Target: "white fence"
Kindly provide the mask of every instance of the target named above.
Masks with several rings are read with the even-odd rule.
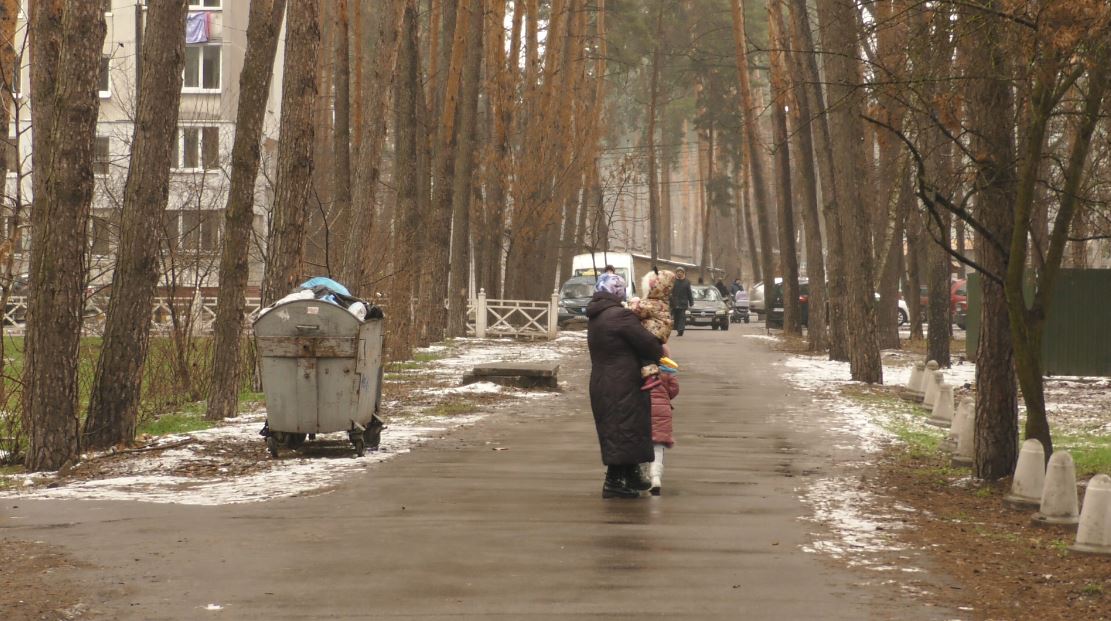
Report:
[[[151,332],[157,334],[169,334],[177,326],[190,330],[194,334],[211,334],[215,322],[217,297],[197,296],[156,297],[152,300],[151,317]],[[24,334],[26,326],[27,296],[11,296],[3,311],[4,330],[6,334],[16,336]],[[84,312],[84,334],[89,335],[102,335],[107,312],[107,299],[96,296],[87,300]],[[246,297],[244,328],[248,327],[257,315],[261,307],[261,299],[257,297]]]
[[[488,299],[483,288],[468,309],[468,327],[479,339],[494,336],[507,336],[517,338],[532,338],[555,339],[558,332],[558,292],[554,292],[549,301],[539,301]]]

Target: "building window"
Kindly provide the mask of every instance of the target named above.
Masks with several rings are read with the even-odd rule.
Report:
[[[223,210],[181,210],[165,212],[165,232],[167,239],[176,241],[177,247],[184,251],[206,253],[218,251],[221,237],[223,218]]]
[[[110,146],[110,138],[105,136],[97,136],[95,141],[93,170],[94,174],[100,176],[105,176],[109,174],[111,165]]]
[[[221,0],[191,0],[188,7],[190,10],[205,9],[217,9],[221,8]]]
[[[187,92],[210,91],[219,91],[221,87],[221,45],[188,45],[186,49],[183,90]]]
[[[101,98],[109,98],[111,93],[110,80],[110,56],[102,56],[100,61],[99,86],[99,94]]]
[[[219,128],[214,126],[186,126],[179,129],[177,150],[174,168],[188,170],[210,170],[219,168]]]

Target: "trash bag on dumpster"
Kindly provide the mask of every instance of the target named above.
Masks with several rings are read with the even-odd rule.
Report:
[[[360,321],[364,321],[368,318],[382,318],[382,311],[374,305],[351,295],[349,290],[342,284],[330,278],[318,276],[301,283],[297,290],[278,300],[273,304],[260,311],[260,317],[273,308],[294,301],[315,299],[340,306],[346,309]]]

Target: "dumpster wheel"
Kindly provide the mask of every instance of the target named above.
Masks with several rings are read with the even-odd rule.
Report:
[[[278,458],[278,450],[279,442],[275,436],[271,435],[266,438],[266,446],[272,458]]]
[[[364,456],[366,451],[366,442],[362,431],[351,431],[349,434],[349,438],[354,446],[356,455],[358,457]]]

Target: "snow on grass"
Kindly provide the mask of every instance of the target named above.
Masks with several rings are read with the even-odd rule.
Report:
[[[458,387],[458,377],[478,363],[502,361],[548,361],[570,356],[585,356],[585,333],[564,333],[554,341],[533,342],[463,339],[424,349],[420,369],[429,375],[412,393],[419,405],[395,398],[383,400],[387,428],[382,433],[380,449],[357,459],[345,433],[318,435],[316,441],[308,441],[300,451],[282,449],[280,459],[267,459],[259,433],[266,416],[264,410],[226,420],[221,426],[180,434],[162,436],[147,446],[167,446],[186,441],[184,446],[118,456],[102,454],[82,457],[98,467],[92,476],[57,477],[57,472],[6,476],[11,485],[0,497],[119,500],[196,505],[215,505],[260,502],[277,498],[323,493],[356,473],[491,416],[499,409],[490,399],[503,402],[548,398],[559,393],[508,388],[487,381]],[[470,412],[435,416],[437,405],[470,398],[482,398],[486,406],[475,403]]]
[[[260,461],[258,471],[244,476],[221,476],[195,477],[177,476],[169,473],[189,462],[206,460],[196,454],[197,445],[148,454],[129,460],[116,475],[90,480],[76,481],[57,487],[0,493],[0,497],[111,500],[122,500],[193,505],[216,505],[259,502],[280,498],[318,493],[337,484],[350,475],[409,451],[427,441],[444,435],[457,428],[472,425],[485,418],[485,414],[450,417],[427,417],[391,424],[383,434],[381,448],[357,459],[346,441],[346,433],[317,436],[317,441],[330,440],[328,456],[304,456],[288,450],[282,451],[281,459]],[[251,418],[242,417],[231,424],[187,435],[210,441],[216,440],[235,443],[263,443],[257,433],[263,422],[262,415]],[[26,477],[28,487],[36,483],[32,477]],[[311,441],[304,446],[310,447],[315,443]]]

